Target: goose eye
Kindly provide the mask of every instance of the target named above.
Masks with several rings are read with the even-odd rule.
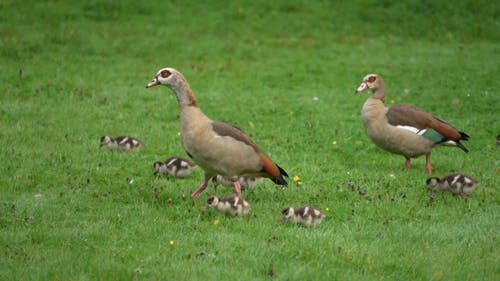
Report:
[[[368,77],[367,81],[370,83],[372,83],[376,81],[376,76],[371,76],[369,77]]]
[[[171,74],[171,72],[167,70],[164,70],[160,72],[160,74],[162,78],[166,78],[170,76]]]

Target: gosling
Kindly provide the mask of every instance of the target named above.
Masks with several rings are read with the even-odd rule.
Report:
[[[115,138],[112,137],[108,135],[106,135],[100,138],[100,147],[106,146],[107,147],[112,150],[116,150],[117,149],[131,151],[135,150],[144,146],[144,143],[140,140],[134,137],[128,136],[119,136]]]
[[[318,225],[323,219],[326,215],[321,209],[315,208],[311,206],[303,206],[298,208],[294,208],[289,206],[283,209],[282,212],[283,217],[283,221],[287,221],[290,220],[295,223],[301,224],[307,227],[312,227]]]
[[[153,166],[154,168],[154,174],[167,174],[167,173],[173,177],[181,178],[189,176],[197,165],[193,162],[191,160],[180,157],[169,157],[166,161],[162,162],[160,161],[156,161]]]
[[[217,210],[226,213],[230,214],[234,216],[241,216],[245,215],[249,213],[251,208],[249,203],[240,197],[233,195],[224,198],[220,198],[215,195],[210,195],[207,200],[207,209],[215,206]]]
[[[467,175],[459,173],[453,173],[446,176],[441,179],[437,177],[431,177],[427,179],[426,184],[429,189],[438,189],[442,191],[448,190],[456,195],[467,196],[473,192],[476,185],[480,183],[478,180]]]

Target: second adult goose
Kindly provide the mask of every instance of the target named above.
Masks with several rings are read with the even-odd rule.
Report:
[[[197,189],[192,193],[193,197],[199,195],[207,186],[210,179],[217,175],[221,175],[232,178],[236,195],[241,196],[241,188],[237,177],[244,176],[257,176],[270,178],[275,183],[284,186],[288,186],[283,176],[288,176],[286,172],[276,164],[239,128],[229,124],[212,120],[202,112],[194,95],[187,81],[180,72],[172,68],[164,68],[159,70],[151,82],[145,87],[149,88],[159,85],[168,86],[176,95],[180,111],[181,137],[184,149],[197,165],[203,169],[205,174],[203,180]]]
[[[356,90],[357,93],[371,88],[372,94],[365,102],[362,109],[362,120],[367,134],[374,143],[380,147],[390,152],[402,155],[406,158],[405,166],[407,170],[411,167],[411,159],[426,154],[426,171],[431,174],[432,170],[430,157],[431,149],[436,145],[441,144],[458,147],[468,153],[468,149],[459,141],[470,139],[467,134],[456,129],[454,126],[443,120],[435,117],[431,114],[421,109],[411,105],[405,104],[395,104],[388,107],[384,106],[385,98],[385,84],[381,76],[376,74],[369,74],[364,77],[362,82]]]

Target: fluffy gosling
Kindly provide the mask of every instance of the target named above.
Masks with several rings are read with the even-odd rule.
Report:
[[[458,173],[453,173],[446,176],[441,179],[437,177],[431,177],[427,179],[426,184],[429,189],[438,189],[442,191],[448,190],[456,195],[468,196],[471,192],[472,193],[476,185],[480,183],[478,180],[464,174]]]
[[[167,173],[173,177],[178,177],[180,178],[189,176],[192,172],[192,171],[197,165],[193,162],[191,160],[180,157],[169,157],[165,162],[158,161],[153,164],[154,170],[154,174],[167,174]]]
[[[232,215],[241,216],[245,215],[249,213],[251,208],[249,203],[243,199],[235,195],[232,195],[224,198],[220,198],[215,195],[210,195],[207,200],[207,209],[215,206],[217,210],[224,213],[228,213]]]
[[[282,212],[283,217],[283,221],[291,220],[292,222],[301,224],[307,227],[312,227],[319,224],[326,215],[322,210],[309,206],[303,206],[298,208],[294,208],[289,206],[283,209]]]
[[[107,147],[112,150],[119,149],[130,151],[143,147],[144,145],[142,141],[134,137],[128,136],[119,136],[115,138],[112,137],[108,135],[106,135],[100,138],[100,147],[106,146]]]

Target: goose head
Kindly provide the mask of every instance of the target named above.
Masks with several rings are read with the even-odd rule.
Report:
[[[383,87],[384,83],[382,78],[379,75],[375,74],[368,74],[363,78],[362,82],[358,87],[356,90],[356,93],[359,93],[368,89],[370,89],[373,91],[375,91]]]
[[[160,85],[172,86],[176,80],[175,77],[179,72],[172,68],[168,68],[168,67],[159,70],[151,82],[149,82],[146,86],[146,88],[150,88],[155,86]]]

